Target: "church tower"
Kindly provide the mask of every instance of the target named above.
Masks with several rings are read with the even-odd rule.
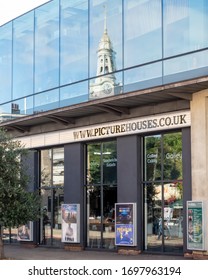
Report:
[[[100,40],[98,49],[97,54],[97,77],[94,82],[90,84],[90,99],[94,99],[99,98],[111,96],[115,94],[116,78],[114,74],[112,72],[116,71],[115,58],[115,53],[109,36],[107,30],[107,21],[106,14],[105,12],[104,27],[104,32]]]

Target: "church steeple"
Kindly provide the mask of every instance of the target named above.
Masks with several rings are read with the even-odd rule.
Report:
[[[114,53],[113,48],[107,29],[107,17],[106,8],[105,6],[104,25],[104,32],[100,40],[98,49],[97,54],[98,59],[97,62],[97,76],[104,74],[110,73],[116,70],[115,67],[115,51]]]
[[[107,13],[106,6],[104,6],[104,29],[103,34],[99,42],[97,53],[97,78],[96,78],[94,83],[90,85],[90,97],[93,98],[97,98],[112,95],[114,94],[114,88],[116,84],[116,78],[113,72],[116,70],[115,61],[115,54],[111,40],[108,34],[107,25]]]

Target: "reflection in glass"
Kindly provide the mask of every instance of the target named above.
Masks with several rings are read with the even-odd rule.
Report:
[[[115,237],[114,216],[115,212],[114,205],[117,201],[117,162],[116,141],[111,141],[113,142],[108,142],[92,144],[89,144],[87,148],[87,182],[88,184],[86,188],[87,195],[87,222],[88,226],[87,235],[87,246],[93,248],[104,248],[113,249],[115,246]]]
[[[100,248],[101,246],[101,225],[102,227],[101,220],[101,198],[100,187],[90,186],[91,187],[87,187],[87,199],[88,219],[88,229],[87,242],[87,246],[93,248]]]
[[[89,82],[89,99],[95,99],[112,96],[115,95],[120,94],[123,92],[122,79],[122,73],[121,72],[114,74],[110,75],[100,76],[94,79],[91,79]]]
[[[61,51],[60,55],[61,63],[60,67],[61,75],[60,80],[61,85],[67,84],[84,79],[88,78],[88,0],[81,1],[77,1],[61,0],[61,22],[60,29],[61,35],[60,39],[61,45]]]
[[[106,184],[115,185],[117,182],[117,159],[116,142],[105,142],[107,143],[103,143],[103,153],[102,151],[103,159],[102,157],[103,165],[103,183]]]
[[[4,103],[5,102],[10,101],[12,96],[11,93],[12,83],[11,85],[12,77],[11,75],[12,71],[12,23],[10,22],[0,28],[0,75],[1,79],[0,86],[0,103]],[[9,110],[8,112],[5,113],[9,113]]]
[[[145,181],[150,181],[161,180],[161,136],[159,135],[155,135],[157,136],[151,136],[145,137]]]
[[[182,178],[182,142],[181,133],[174,133],[172,134],[168,134],[164,135],[164,162],[163,173],[164,171],[164,179],[175,180],[181,180]]]
[[[63,186],[64,184],[64,148],[54,148],[53,151],[53,186]]]
[[[199,52],[186,55],[166,60],[163,62],[164,68],[164,82],[167,83],[185,79],[195,78],[198,76],[202,76],[206,75],[207,71],[208,59],[208,51],[201,51],[203,52]]]
[[[162,64],[163,63],[159,62],[158,63],[154,63],[127,70],[124,73],[124,92],[134,91],[140,89],[142,89],[162,84]]]
[[[88,82],[86,81],[84,82],[82,82],[74,84],[64,87],[60,88],[60,107],[76,104],[87,101],[88,99]]]
[[[55,87],[59,85],[59,9],[58,0],[53,0],[55,1],[51,1],[45,5],[41,6],[35,10],[35,92],[39,92],[45,90]]]
[[[145,175],[144,194],[145,230],[145,250],[176,252],[182,252],[183,248],[183,190],[182,155],[182,136],[181,131],[177,133],[169,133],[162,135],[157,135],[145,137],[144,146],[145,151],[144,154]]]
[[[151,249],[159,251],[161,250],[162,241],[161,234],[163,233],[162,224],[162,211],[161,213],[162,205],[162,187],[159,185],[152,183],[144,185],[144,200],[145,222],[145,249],[147,250]]]
[[[89,1],[90,5],[90,77],[98,75],[98,73],[102,74],[107,72],[105,68],[101,71],[97,67],[97,52],[99,48],[99,41],[102,47],[104,40],[108,46],[103,45],[109,50],[112,49],[112,54],[116,55],[116,66],[113,61],[112,68],[108,68],[108,72],[115,71],[115,65],[117,70],[122,69],[122,1],[118,0],[105,1],[105,0],[99,2],[96,0]],[[109,65],[109,59],[111,60],[108,55],[108,67]],[[103,64],[104,66],[105,61],[104,59]]]
[[[151,61],[162,58],[162,21],[161,23],[162,15],[161,0],[148,0],[144,1],[126,0],[124,3],[124,68],[129,67],[146,62]]]
[[[33,57],[34,57],[33,53],[34,49],[33,50],[34,44],[34,12],[30,12],[15,20],[13,24],[13,97],[14,99],[28,95],[33,94]]]
[[[87,183],[90,184],[100,184],[101,182],[101,155],[100,144],[92,144],[87,146]]]
[[[52,150],[50,149],[46,149],[48,150],[42,150],[41,153],[41,188],[44,187],[50,187],[51,185],[52,169],[51,171],[52,157]]]
[[[163,1],[164,17],[164,32],[163,36],[164,40],[164,53],[165,57],[170,56],[203,48],[207,47],[208,38],[207,29],[207,12],[208,4],[207,0],[200,0],[196,1],[192,0],[177,1],[167,0]]]
[[[64,201],[64,192],[63,188],[64,180],[64,148],[57,148],[53,149],[41,150],[41,183],[40,187],[41,197],[42,198],[41,203],[42,214],[40,224],[40,244],[46,245],[61,246],[61,205]]]
[[[31,96],[29,97],[20,99],[13,102],[10,102],[0,106],[0,122],[1,122],[17,118],[33,113],[33,97]]]
[[[90,32],[91,36],[90,45],[90,76],[96,76],[96,78],[90,81],[89,95],[89,99],[93,99],[106,97],[121,93],[121,80],[117,80],[117,78],[114,72],[121,67],[121,54],[122,56],[121,48],[122,44],[121,19],[121,2],[117,0],[113,0],[111,1],[103,1],[101,4],[103,5],[97,5],[97,1],[90,1],[91,14],[90,21]]]
[[[63,186],[64,182],[64,148],[53,148],[55,149],[51,149],[43,150],[41,152],[41,187],[59,186]]]
[[[117,187],[115,186],[105,186],[103,189],[103,225],[104,223],[103,232],[103,247],[109,249],[114,249],[115,247],[115,210],[114,206],[117,201]]]
[[[61,205],[64,201],[63,190],[63,188],[57,188],[55,189],[41,189],[41,196],[42,200],[41,201],[42,205],[41,210],[42,208],[42,214],[40,224],[40,243],[43,245],[49,245],[60,246],[61,244]]]
[[[59,89],[54,89],[56,90],[53,90],[34,95],[34,113],[36,113],[49,110],[54,109],[59,107]]]

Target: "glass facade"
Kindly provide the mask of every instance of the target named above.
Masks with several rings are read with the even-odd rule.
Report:
[[[86,179],[87,217],[87,247],[92,248],[96,248],[115,249],[115,216],[114,218],[115,211],[114,206],[117,201],[117,159],[116,142],[112,141],[108,142],[89,144],[87,147],[87,168],[86,173],[87,177]]]
[[[204,0],[114,0],[110,1],[102,0],[87,0],[79,1],[53,0],[23,15],[0,27],[0,115],[4,115],[0,120],[17,117],[88,101],[95,98],[100,98],[125,93],[150,87],[206,75],[208,64],[207,56],[208,48],[208,35],[206,31],[208,26],[208,2]]]
[[[182,159],[182,132],[177,132],[175,133],[171,133],[148,136],[144,138],[144,185],[143,189],[144,193],[144,212],[145,234],[145,250],[164,252],[183,252],[183,224],[182,222],[184,217],[183,200],[183,182]]]
[[[42,215],[40,221],[40,226],[39,243],[43,245],[57,246],[61,246],[61,231],[62,227],[61,214],[61,205],[64,201],[64,148],[53,148],[55,149],[40,150],[40,163],[41,167],[40,182],[40,188]]]

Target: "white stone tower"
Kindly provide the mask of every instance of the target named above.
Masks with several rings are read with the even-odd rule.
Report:
[[[106,13],[105,11],[104,26],[104,32],[99,43],[99,45],[97,53],[97,77],[94,82],[90,84],[90,99],[94,99],[99,98],[110,96],[115,94],[116,78],[114,74],[112,72],[116,71],[115,58],[115,53],[109,36],[107,30],[107,18]]]

